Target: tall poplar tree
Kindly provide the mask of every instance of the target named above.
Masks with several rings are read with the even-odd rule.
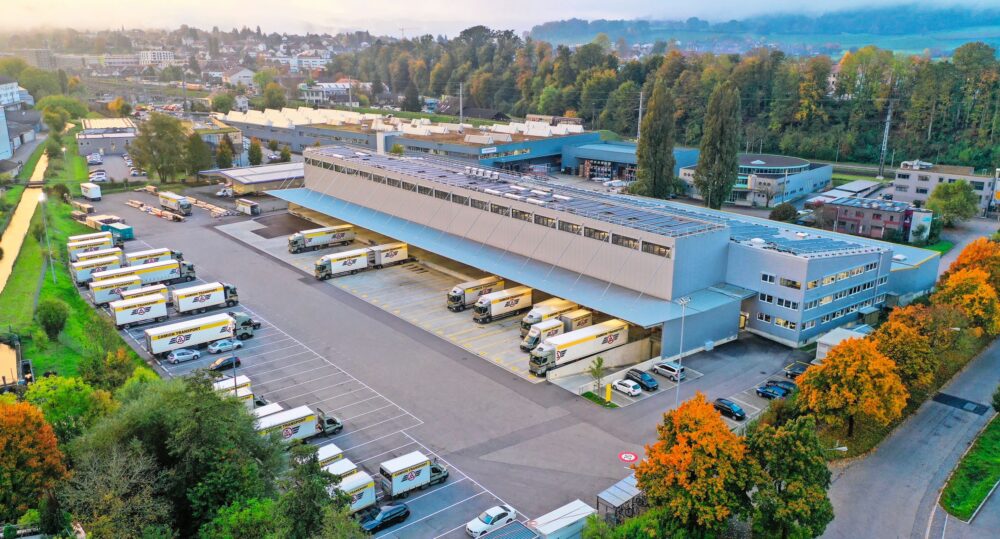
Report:
[[[741,125],[740,100],[739,90],[732,82],[726,81],[715,88],[710,97],[705,117],[699,157],[695,172],[694,183],[701,195],[707,207],[718,209],[728,197],[737,178],[738,168],[738,136]]]
[[[641,131],[637,149],[638,178],[635,193],[664,199],[678,190],[674,175],[675,159],[673,151],[675,142],[674,97],[667,83],[662,77],[656,81],[648,107],[641,121]]]

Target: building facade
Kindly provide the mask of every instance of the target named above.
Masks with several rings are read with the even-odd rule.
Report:
[[[172,64],[174,63],[174,55],[173,51],[161,50],[144,50],[139,52],[139,64],[142,66],[149,66],[160,67]]]
[[[130,118],[103,118],[99,119],[82,119],[82,130],[75,135],[80,155],[87,155],[93,153],[100,153],[104,155],[120,155],[127,152],[129,147],[137,135],[137,128]]]
[[[254,88],[254,81],[253,79],[255,72],[249,68],[239,67],[225,72],[223,75],[222,79],[224,83],[235,87],[241,84],[249,88]]]
[[[920,206],[924,206],[936,187],[941,184],[962,181],[969,183],[978,198],[980,211],[984,213],[996,205],[997,192],[1000,188],[1000,167],[992,177],[987,174],[977,174],[973,167],[938,165],[917,160],[919,161],[903,161],[895,175],[892,192],[894,199]]]
[[[13,156],[13,152],[12,142],[9,134],[6,117],[6,113],[2,107],[0,107],[0,160],[9,159]]]
[[[918,208],[906,202],[849,197],[843,197],[822,204],[815,210],[824,214],[817,222],[822,228],[848,234],[892,241],[916,242],[926,240],[929,235],[933,214],[930,210]]]
[[[812,163],[806,160],[794,157],[765,154],[738,154],[739,162],[737,180],[726,202],[740,206],[769,207],[784,202],[797,200],[809,194],[828,187],[832,180],[832,166]],[[688,195],[696,199],[702,198],[694,183],[696,164],[680,168],[680,179],[684,184]]]
[[[104,67],[112,69],[118,69],[132,67],[137,67],[140,65],[139,56],[135,54],[106,54],[101,58],[101,63]]]
[[[21,99],[18,82],[10,77],[0,76],[0,107],[5,108],[19,108],[21,103]]]

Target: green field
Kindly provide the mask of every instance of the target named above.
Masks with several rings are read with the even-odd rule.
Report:
[[[954,243],[950,241],[946,240],[942,240],[938,242],[924,247],[926,249],[937,251],[943,255],[947,253],[954,247]]]
[[[969,519],[1000,479],[1000,421],[996,415],[977,440],[972,448],[962,459],[942,493],[941,504],[950,514],[965,521]]]

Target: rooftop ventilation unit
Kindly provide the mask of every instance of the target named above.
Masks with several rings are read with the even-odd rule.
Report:
[[[541,206],[545,206],[547,203],[546,201],[533,198],[526,198],[527,202],[537,205]]]
[[[502,196],[501,192],[494,189],[491,189],[487,188],[483,191],[489,194],[497,195],[498,196]]]
[[[471,175],[472,169],[473,168],[469,166],[465,166],[464,169],[464,174],[467,175]]]
[[[500,178],[500,173],[495,171],[493,172],[492,173],[492,179],[497,180],[501,179]]]
[[[562,195],[555,194],[557,195],[553,195],[553,198],[563,201],[568,201],[573,200],[571,199],[573,198]]]
[[[766,241],[764,239],[760,238],[752,238],[749,242],[751,246],[758,247],[763,247],[766,245]]]
[[[908,258],[904,255],[900,254],[897,254],[892,257],[894,261],[898,261],[901,262],[906,260]]]
[[[525,197],[516,194],[510,193],[505,193],[503,196],[506,198],[508,198],[521,201],[522,199],[523,201]]]

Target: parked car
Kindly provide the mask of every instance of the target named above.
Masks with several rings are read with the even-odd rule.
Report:
[[[653,364],[651,371],[659,375],[664,376],[671,380],[676,381],[682,380],[686,378],[685,368],[681,365],[673,361],[664,361]]]
[[[405,503],[398,502],[388,504],[381,506],[377,512],[372,512],[361,519],[360,525],[364,531],[372,533],[393,525],[405,521],[411,512]]]
[[[186,361],[199,359],[202,355],[199,351],[191,349],[186,349],[182,348],[182,349],[173,350],[168,354],[167,359],[170,363],[175,364]]]
[[[756,395],[769,400],[784,398],[787,394],[785,390],[779,387],[765,384],[755,388]]]
[[[508,505],[498,505],[484,511],[475,519],[468,522],[466,526],[466,531],[469,536],[477,538],[493,530],[501,527],[516,520],[516,511]]]
[[[658,389],[658,383],[655,378],[648,373],[639,369],[629,369],[626,373],[626,379],[631,380],[639,384],[643,391],[654,391]]]
[[[217,359],[207,368],[212,371],[221,371],[230,369],[241,365],[241,360],[236,356],[230,355]]]
[[[280,155],[272,153],[267,155],[267,159],[270,161],[276,161],[280,159]]]
[[[88,174],[90,176],[92,176],[98,174],[107,174],[106,170],[102,169],[96,169],[94,170],[90,170]]]
[[[784,371],[786,378],[794,379],[806,371],[810,366],[810,364],[801,362],[795,362],[785,367]]]
[[[783,380],[773,379],[767,381],[764,385],[774,386],[780,388],[784,390],[789,394],[797,390],[797,384],[793,382],[788,380]]]
[[[626,395],[633,397],[639,396],[642,392],[641,386],[632,380],[620,379],[614,381],[612,384],[612,388]]]
[[[734,402],[728,399],[718,398],[713,403],[713,407],[723,415],[738,421],[742,421],[746,418],[746,414],[742,408]]]
[[[217,353],[226,352],[242,348],[244,344],[240,341],[231,339],[223,339],[212,342],[208,347],[208,351],[213,354]]]
[[[100,183],[107,182],[109,181],[106,175],[98,175],[93,177],[89,178],[90,183]]]

